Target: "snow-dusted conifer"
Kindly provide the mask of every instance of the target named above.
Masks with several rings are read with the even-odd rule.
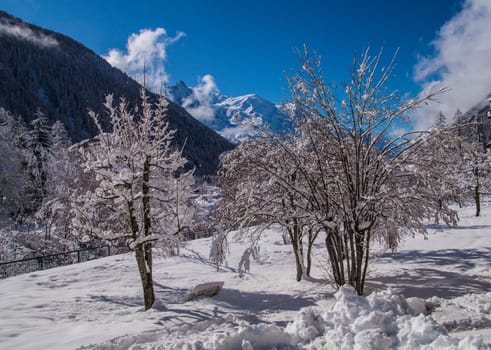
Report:
[[[435,223],[439,224],[439,216],[438,212],[443,208],[443,203],[456,203],[461,204],[464,198],[464,192],[459,180],[460,175],[460,171],[457,166],[461,160],[460,151],[461,139],[457,134],[458,130],[453,126],[447,125],[445,116],[441,112],[435,123],[422,140],[411,156],[407,161],[407,165],[417,170],[422,176],[426,183],[424,188],[431,189],[438,203],[436,208],[437,212],[434,218]]]
[[[49,149],[51,145],[50,132],[50,128],[48,124],[48,120],[44,113],[38,109],[34,115],[35,119],[30,122],[31,128],[28,135],[27,144],[27,170],[30,176],[30,183],[28,188],[28,192],[31,197],[31,210],[33,211],[37,210],[40,206],[47,193],[47,181],[48,173],[47,168]]]
[[[456,180],[463,193],[465,199],[473,199],[476,209],[476,216],[480,216],[481,208],[481,201],[482,193],[488,192],[491,187],[491,160],[489,146],[483,136],[482,130],[484,126],[482,120],[478,117],[474,117],[468,122],[454,125],[454,139],[458,143],[455,154],[459,156],[454,163],[454,167],[457,172],[456,176]],[[455,130],[463,130],[462,136],[455,135]]]
[[[76,186],[75,183],[79,177],[81,170],[78,161],[69,149],[71,143],[64,125],[60,121],[56,121],[51,127],[50,134],[50,146],[46,161],[47,161],[46,168],[47,175],[46,180],[46,194],[40,207],[34,216],[45,225],[45,239],[51,239],[51,228],[55,223],[59,225],[62,230],[65,237],[67,236],[69,228],[68,227],[70,215],[70,195]]]
[[[24,125],[21,121],[10,114],[7,110],[0,108],[0,204],[0,222],[3,224],[17,223],[22,221],[25,213],[26,213],[29,200],[26,191],[29,182],[29,178],[26,169],[26,143],[28,132]]]

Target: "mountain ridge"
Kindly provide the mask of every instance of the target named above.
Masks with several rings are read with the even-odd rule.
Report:
[[[45,113],[51,124],[58,120],[63,122],[73,142],[77,142],[94,136],[97,131],[88,114],[88,110],[93,110],[102,117],[102,125],[106,128],[110,127],[103,108],[103,103],[107,94],[113,94],[116,100],[124,96],[132,107],[139,104],[141,86],[135,81],[118,69],[113,67],[95,52],[67,36],[31,24],[0,10],[0,106],[23,119],[26,123],[32,120],[38,107]],[[171,128],[176,129],[175,140],[176,147],[184,147],[184,155],[196,169],[198,175],[214,174],[219,164],[219,154],[234,147],[231,143],[192,117],[185,109],[170,101],[168,115]],[[147,91],[151,101],[156,101],[159,96]]]
[[[287,115],[282,109],[283,105],[276,104],[256,94],[249,94],[233,97],[222,94],[216,90],[209,92],[204,97],[199,93],[195,93],[194,89],[187,86],[185,82],[179,81],[174,85],[168,86],[167,90],[169,98],[186,109],[189,113],[220,134],[232,142],[239,143],[256,136],[255,127],[263,127],[267,126],[271,131],[276,132],[281,130]]]

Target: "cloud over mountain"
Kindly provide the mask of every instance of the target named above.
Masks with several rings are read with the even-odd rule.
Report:
[[[154,30],[148,29],[143,29],[138,33],[134,33],[129,36],[126,46],[126,52],[118,49],[111,49],[108,54],[103,56],[111,65],[125,72],[139,82],[143,82],[143,73],[145,70],[146,84],[147,88],[158,94],[169,81],[169,76],[165,68],[164,64],[167,59],[167,47],[179,40],[186,34],[182,32],[178,32],[174,37],[168,36],[167,31],[163,28],[158,27]]]
[[[10,20],[6,18],[0,18],[0,35],[6,35],[14,37],[22,40],[26,40],[38,46],[43,47],[53,47],[58,45],[58,42],[52,37],[41,32],[36,32],[31,29],[26,25],[21,22],[15,22]]]
[[[201,78],[201,81],[195,86],[191,88],[192,94],[183,99],[182,106],[192,115],[197,119],[203,122],[206,121],[211,122],[215,117],[216,109],[214,105],[217,95],[219,91],[212,75],[207,74]]]
[[[449,118],[453,117],[457,109],[465,111],[482,101],[491,90],[491,0],[465,0],[461,11],[443,25],[432,44],[435,53],[431,56],[420,58],[414,70],[414,78],[422,87],[421,95],[439,88],[446,87],[450,90],[439,97],[439,103],[433,103],[428,106],[417,111],[415,123],[417,128],[427,128],[432,125],[440,110]]]

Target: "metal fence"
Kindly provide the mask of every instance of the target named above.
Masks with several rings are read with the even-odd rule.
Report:
[[[29,258],[5,262],[0,262],[0,279],[20,274],[53,268],[82,262],[109,256],[128,252],[130,250],[125,246],[119,246],[115,247],[107,246],[101,246],[97,247],[87,248],[77,250]]]

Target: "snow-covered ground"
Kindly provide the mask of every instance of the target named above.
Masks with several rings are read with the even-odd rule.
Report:
[[[405,239],[400,251],[394,254],[379,252],[373,260],[368,276],[367,297],[359,297],[349,288],[343,288],[337,292],[326,279],[324,249],[320,242],[316,248],[314,276],[316,280],[295,282],[294,259],[290,247],[283,245],[279,233],[273,230],[267,232],[261,248],[259,261],[252,261],[249,273],[239,274],[237,267],[248,242],[230,242],[229,265],[218,270],[207,260],[211,241],[206,239],[190,242],[178,258],[156,259],[154,272],[156,295],[159,301],[155,308],[142,312],[142,291],[134,257],[130,254],[109,257],[84,263],[12,277],[0,281],[0,349],[296,349],[323,349],[332,348],[355,349],[490,349],[491,333],[491,206],[484,208],[482,218],[473,218],[473,207],[460,210],[461,221],[458,228],[434,227],[428,238],[418,237]],[[225,281],[222,292],[218,296],[186,302],[186,296],[198,283]]]

